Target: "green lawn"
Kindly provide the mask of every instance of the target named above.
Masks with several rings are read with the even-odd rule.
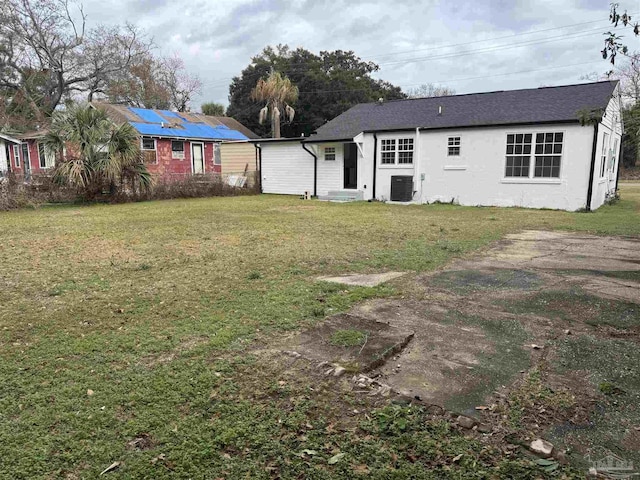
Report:
[[[337,393],[328,382],[298,376],[284,379],[286,368],[249,352],[254,346],[265,346],[286,331],[310,325],[365,298],[403,294],[388,288],[336,288],[312,280],[319,275],[387,270],[427,271],[442,265],[453,257],[484,246],[507,233],[524,229],[565,229],[604,234],[640,235],[640,186],[625,185],[621,202],[590,214],[514,209],[470,208],[447,205],[395,206],[373,203],[335,204],[270,196],[164,201],[124,205],[46,208],[0,214],[0,478],[93,478],[115,461],[121,462],[119,469],[104,475],[116,478],[341,478],[368,473],[374,478],[430,478],[437,475],[455,478],[537,478],[543,474],[524,459],[504,460],[415,409],[390,408],[373,410],[356,397]],[[461,452],[463,460],[451,461]]]

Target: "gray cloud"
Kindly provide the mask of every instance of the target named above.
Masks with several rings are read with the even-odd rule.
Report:
[[[416,2],[412,0],[381,1],[369,0],[172,0],[118,0],[107,5],[99,0],[85,0],[85,8],[92,22],[123,23],[127,21],[136,23],[152,35],[163,53],[180,55],[189,69],[203,78],[204,89],[194,106],[205,100],[226,101],[230,79],[237,74],[267,45],[287,44],[294,48],[300,46],[315,52],[334,49],[353,50],[365,59],[381,64],[378,77],[407,88],[423,83],[438,82],[449,85],[460,93],[577,82],[583,74],[594,71],[606,71],[609,66],[599,58],[603,32],[607,30],[608,4],[600,0],[569,0],[559,3],[555,0],[461,0]],[[627,34],[630,49],[638,49],[638,40]],[[537,69],[531,73],[506,74]],[[540,41],[556,37],[545,44]],[[549,30],[533,34],[526,32]]]

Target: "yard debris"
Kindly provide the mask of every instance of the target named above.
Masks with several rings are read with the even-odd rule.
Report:
[[[477,425],[477,431],[480,433],[491,433],[493,430],[491,426],[487,424],[481,423]]]
[[[90,389],[88,389],[87,392],[87,396],[92,396],[94,395],[94,391]]]
[[[100,475],[113,471],[120,467],[121,463],[120,461],[115,461],[117,462],[114,462],[100,473]]]
[[[343,458],[346,454],[344,453],[339,453],[333,456],[328,460],[328,464],[331,465],[335,464]]]
[[[460,454],[458,455],[452,459],[452,462],[455,463],[459,461],[463,456],[463,454]]]
[[[474,419],[463,415],[459,415],[458,417],[457,415],[456,421],[460,426],[466,429],[472,429],[477,423],[478,422]]]
[[[530,443],[529,449],[533,452],[545,458],[550,457],[553,451],[554,446],[549,442],[542,439],[537,439]]]
[[[539,350],[545,347],[535,344],[531,344],[531,346],[530,347],[535,350]]]
[[[346,369],[340,366],[337,366],[334,371],[333,374],[334,377],[339,377],[343,375],[346,371]]]
[[[300,358],[302,355],[299,353],[295,351],[283,351],[283,353],[291,357],[296,358]]]

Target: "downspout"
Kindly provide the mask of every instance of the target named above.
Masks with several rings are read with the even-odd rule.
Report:
[[[375,132],[373,136],[374,138],[373,163],[373,171],[372,200],[376,200],[376,185],[377,165],[376,166],[377,159],[377,150],[378,146],[377,139],[377,135]]]
[[[317,198],[317,155],[307,148],[305,143],[301,141],[302,148],[310,154],[314,159],[314,184],[313,189],[314,191],[313,196]]]
[[[422,203],[421,196],[421,183],[419,191],[417,187],[420,180],[420,164],[419,166],[420,160],[420,128],[417,126],[416,130],[414,162],[414,175],[415,189],[413,192],[412,198],[414,198],[416,193],[420,192],[419,203]]]
[[[262,149],[260,145],[258,144],[254,144],[255,148],[256,148],[256,152],[258,163],[258,169],[259,187],[261,195],[263,193],[262,178]]]
[[[594,125],[594,134],[592,146],[592,153],[590,170],[588,190],[587,194],[587,198],[586,211],[589,212],[591,211],[591,207],[593,190],[593,185],[595,168],[596,158],[596,150],[598,138],[599,122]]]
[[[622,163],[624,159],[624,150],[622,146],[622,137],[621,135],[620,144],[620,148],[618,161],[616,173],[616,180],[615,184],[614,193],[618,193],[618,185],[619,181],[620,169]]]

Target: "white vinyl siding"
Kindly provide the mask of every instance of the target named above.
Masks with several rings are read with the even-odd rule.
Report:
[[[262,188],[264,193],[302,195],[306,191],[313,194],[314,178],[314,158],[302,148],[299,142],[283,142],[271,144],[265,143],[262,149]]]

